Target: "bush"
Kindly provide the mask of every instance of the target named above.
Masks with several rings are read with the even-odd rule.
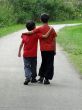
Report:
[[[11,5],[10,4],[7,0],[5,1],[0,1],[0,27],[4,27],[5,25],[9,25],[15,23],[13,12],[13,6]]]
[[[47,12],[50,16],[50,20],[52,21],[53,20],[60,21],[67,20],[71,19],[82,18],[82,4],[81,6],[80,2],[76,4],[77,3],[73,0],[71,2],[67,2],[66,0],[61,1],[63,0],[30,0],[32,1],[28,0],[0,0],[0,26],[8,25],[16,22],[17,23],[25,23],[27,20],[32,19],[36,21],[40,21],[40,17],[41,13]],[[79,1],[81,0],[77,0]]]

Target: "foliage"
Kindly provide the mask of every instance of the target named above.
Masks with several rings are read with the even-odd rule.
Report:
[[[13,6],[11,5],[10,4],[8,1],[3,0],[1,1],[0,2],[0,27],[2,27],[6,25],[13,24],[15,22],[13,14]]]
[[[32,19],[38,21],[39,21],[40,15],[41,13],[46,12],[50,15],[50,20],[58,20],[56,21],[71,19],[75,19],[77,17],[78,13],[78,8],[75,3],[74,1],[70,2],[63,0],[63,3],[62,0],[30,0],[32,1],[26,0],[8,0],[13,4],[16,15],[17,21],[17,23],[23,23],[27,21],[25,20]]]
[[[63,21],[71,19],[82,18],[82,3],[81,5],[80,0],[76,1],[78,0],[72,0],[66,1],[68,0],[30,0],[32,1],[28,0],[0,0],[0,27],[3,26],[15,23],[25,23],[27,20],[32,19],[38,22],[40,21],[40,17],[41,13],[47,12],[50,16],[50,20]]]

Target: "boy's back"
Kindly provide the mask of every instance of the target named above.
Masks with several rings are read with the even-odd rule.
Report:
[[[25,33],[23,33],[21,37],[22,38],[22,42],[24,45],[24,49],[23,47],[24,51],[23,56],[26,57],[36,57],[37,55],[37,46],[38,40],[38,36],[40,36],[40,33],[39,35],[34,33],[34,34],[29,35]]]
[[[56,33],[54,29],[52,29],[52,30],[49,37],[45,39],[40,39],[40,47],[41,51],[50,51],[54,50],[54,42],[55,44],[54,39],[56,37]],[[50,28],[48,24],[45,24],[40,27],[36,29],[37,33],[40,33],[45,34],[49,29]]]

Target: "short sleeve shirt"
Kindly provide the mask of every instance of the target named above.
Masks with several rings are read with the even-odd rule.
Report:
[[[56,49],[56,44],[55,43],[57,42],[54,42],[54,39],[57,35],[54,29],[53,28],[48,38],[41,38],[40,41],[40,50],[43,51],[54,51],[55,47]],[[42,33],[40,34],[44,35],[49,31],[50,27],[46,24],[47,25],[44,25],[40,27],[39,27],[33,31],[35,31],[35,33]]]
[[[38,38],[41,38],[42,36],[42,34],[38,33],[36,33],[29,35],[27,33],[23,33],[21,37],[22,38],[22,42],[24,45],[23,52],[23,56],[26,57],[37,57],[37,48]]]

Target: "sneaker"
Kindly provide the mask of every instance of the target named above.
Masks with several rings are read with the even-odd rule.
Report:
[[[50,84],[49,80],[48,79],[46,80],[45,78],[44,83],[45,84]]]
[[[27,84],[31,81],[28,79],[26,79],[24,83],[24,85],[29,85]]]
[[[38,80],[39,83],[43,83],[44,78],[42,77],[41,76]]]
[[[36,79],[32,79],[31,82],[32,83],[36,83],[38,81]]]

